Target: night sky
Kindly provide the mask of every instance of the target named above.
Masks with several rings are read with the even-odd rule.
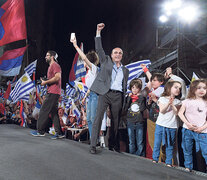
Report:
[[[106,26],[102,33],[103,46],[106,54],[110,54],[112,49],[117,46],[122,48],[124,52],[123,64],[127,64],[134,61],[140,60],[147,57],[150,52],[151,48],[155,46],[155,31],[157,20],[160,14],[159,11],[162,0],[92,0],[25,0],[25,8],[28,40],[29,44],[28,53],[28,59],[29,63],[38,58],[36,79],[45,75],[46,75],[48,66],[45,61],[45,55],[48,50],[55,50],[59,56],[58,60],[63,72],[62,77],[62,88],[65,88],[65,84],[68,80],[68,77],[72,62],[76,52],[73,46],[69,41],[70,33],[75,32],[79,45],[82,41],[84,44],[84,51],[86,54],[88,50],[94,49],[94,40],[96,29],[96,25],[101,22],[104,22]],[[25,55],[24,64],[27,63]],[[0,1],[2,5],[5,1]]]

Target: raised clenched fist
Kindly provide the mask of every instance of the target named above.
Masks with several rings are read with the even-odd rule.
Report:
[[[97,25],[97,30],[100,31],[105,27],[105,24],[104,23],[100,23],[98,24]]]

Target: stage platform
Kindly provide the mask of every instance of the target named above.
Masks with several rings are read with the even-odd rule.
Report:
[[[44,137],[34,137],[30,135],[30,129],[20,127],[16,125],[6,125],[0,124],[0,180],[156,180],[160,179],[175,180],[198,180],[207,179],[206,174],[195,172],[190,173],[185,171],[181,168],[173,168],[167,167],[163,164],[153,164],[150,160],[123,153],[112,152],[106,149],[98,149],[98,154],[95,155],[89,154],[89,145],[82,143],[66,139],[51,140],[49,134]]]

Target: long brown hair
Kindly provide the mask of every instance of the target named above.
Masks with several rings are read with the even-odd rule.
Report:
[[[199,83],[204,83],[207,87],[207,80],[203,79],[197,79],[199,80],[194,80],[190,85],[190,86],[187,98],[190,99],[196,99],[195,92],[197,89],[197,87]],[[206,102],[207,100],[207,92],[203,98]]]
[[[164,91],[161,96],[170,96],[171,94],[171,89],[174,84],[177,83],[182,84],[178,81],[169,81],[165,84],[164,89]],[[178,100],[181,96],[181,90],[180,93],[176,98],[178,98]]]

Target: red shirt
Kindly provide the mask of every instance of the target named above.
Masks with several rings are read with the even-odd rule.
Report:
[[[50,79],[54,77],[56,73],[61,73],[61,68],[59,64],[55,62],[53,63],[49,66],[47,74],[47,78]],[[60,80],[58,82],[51,84],[47,84],[48,86],[48,93],[57,94],[61,95],[61,77]]]

